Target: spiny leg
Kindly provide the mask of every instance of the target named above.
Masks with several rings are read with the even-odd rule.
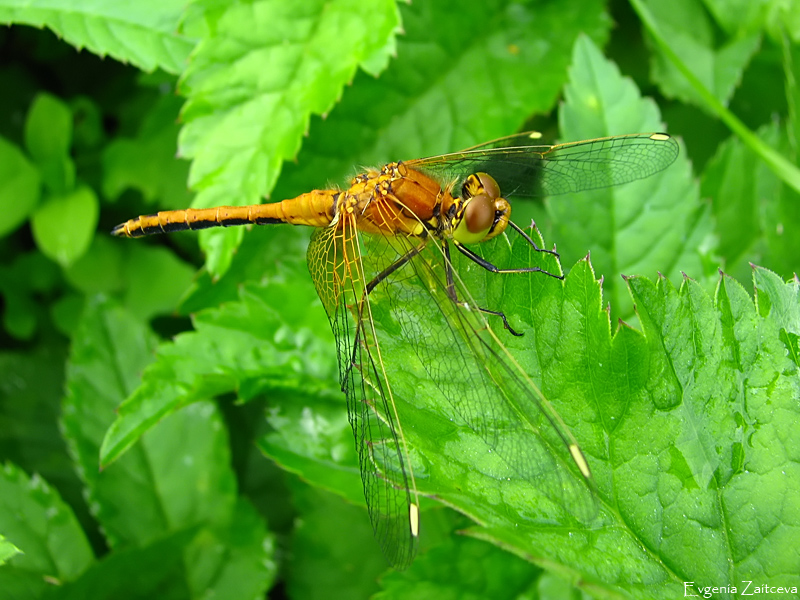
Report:
[[[557,275],[539,267],[522,267],[518,268],[502,269],[481,257],[461,243],[454,241],[456,248],[471,260],[489,272],[502,274],[513,273],[528,273],[539,272],[557,279],[563,280],[565,275]],[[509,223],[529,244],[535,251],[555,255],[558,259],[559,255],[555,250],[548,250],[539,248],[529,235],[510,220]]]
[[[449,246],[445,240],[443,240],[443,252],[445,257],[446,285],[448,295],[456,305],[460,305],[456,291],[454,282],[452,264],[449,250]],[[496,311],[481,307],[472,307],[483,313],[499,317],[502,319],[504,326],[512,335],[520,337],[524,334],[518,332],[511,327],[505,315],[502,311]],[[463,251],[461,245],[455,242],[458,249]],[[467,254],[468,257],[475,260],[473,257]],[[532,272],[528,270],[519,272]]]
[[[420,253],[427,243],[427,240],[403,255],[373,278],[365,287],[365,291],[360,300],[358,309],[356,333],[353,346],[353,355],[351,358],[351,369],[356,363],[356,354],[362,332],[364,326],[363,319],[363,312],[367,297],[375,288],[378,285],[392,274],[407,264],[412,258]]]

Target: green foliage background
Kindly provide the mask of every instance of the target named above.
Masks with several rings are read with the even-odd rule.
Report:
[[[0,340],[0,598],[328,598],[427,598],[675,598],[689,580],[700,586],[800,586],[800,554],[794,541],[800,522],[800,356],[798,144],[800,5],[790,0],[702,0],[421,1],[408,4],[384,0],[62,2],[0,0],[0,115],[0,291],[3,313]],[[361,166],[452,151],[523,129],[541,129],[546,139],[567,141],[632,132],[666,130],[682,139],[681,156],[666,172],[629,186],[514,206],[515,222],[535,220],[547,244],[557,243],[567,279],[486,277],[463,268],[464,278],[527,333],[508,345],[566,420],[587,453],[597,481],[600,517],[591,528],[546,527],[530,510],[541,498],[535,486],[493,479],[479,441],[464,435],[435,401],[421,413],[413,396],[425,383],[410,348],[392,348],[410,367],[396,379],[422,490],[441,500],[424,504],[422,551],[408,572],[388,572],[369,527],[327,321],[305,268],[308,231],[290,227],[214,230],[136,241],[110,239],[110,227],[138,214],[179,207],[255,203],[347,181]],[[495,263],[532,260],[522,246],[498,241],[482,249]]]

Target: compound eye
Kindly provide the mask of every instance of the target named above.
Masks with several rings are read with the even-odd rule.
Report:
[[[478,194],[470,199],[466,204],[461,218],[454,232],[454,239],[465,244],[470,244],[482,242],[494,224],[495,218],[495,208],[493,200],[485,194]]]
[[[492,199],[500,198],[500,190],[498,185],[493,177],[486,173],[481,172],[476,174],[486,195]]]

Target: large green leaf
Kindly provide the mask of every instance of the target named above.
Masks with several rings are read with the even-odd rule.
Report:
[[[36,597],[44,591],[47,577],[54,582],[64,582],[76,577],[94,560],[91,548],[71,508],[62,501],[57,492],[38,476],[30,477],[13,464],[7,463],[0,470],[0,529],[11,543],[22,551],[0,567],[0,597],[9,599],[17,597]]]
[[[601,290],[586,260],[572,268],[564,283],[538,275],[507,276],[502,291],[487,291],[487,299],[508,310],[510,320],[525,332],[524,338],[501,337],[522,366],[531,373],[583,445],[597,481],[598,518],[588,524],[553,527],[545,507],[552,505],[552,492],[533,482],[504,476],[485,439],[453,416],[452,406],[424,381],[426,369],[415,350],[397,340],[384,338],[401,420],[409,442],[420,488],[470,516],[480,525],[471,534],[487,539],[602,594],[624,593],[636,597],[671,598],[682,589],[683,581],[734,583],[756,577],[772,585],[800,585],[788,562],[792,524],[800,515],[800,503],[790,491],[800,489],[800,473],[792,466],[796,450],[789,432],[798,425],[800,383],[796,358],[800,316],[797,281],[786,284],[765,270],[756,270],[757,307],[739,284],[723,276],[715,300],[688,278],[678,291],[667,280],[628,279],[644,332],[623,326],[612,336],[608,313],[602,309]],[[201,394],[238,388],[245,399],[261,392],[274,400],[269,423],[289,440],[280,460],[304,477],[351,496],[351,479],[337,483],[334,471],[352,467],[354,455],[341,444],[347,428],[324,396],[297,392],[299,373],[312,367],[310,361],[293,362],[295,341],[274,361],[287,333],[267,341],[269,323],[288,333],[266,303],[270,292],[251,289],[237,302],[197,318],[198,332],[177,345],[183,357],[171,349],[162,350],[159,367],[145,372],[145,383],[128,402],[139,414],[126,409],[108,441],[124,429],[134,438],[160,410],[167,412]],[[496,247],[491,255],[512,261],[529,260],[527,245],[519,241],[509,256]],[[432,318],[413,306],[404,308],[404,315],[424,323]],[[329,476],[319,475],[320,458],[329,464]],[[255,365],[251,338],[265,364]],[[375,318],[383,318],[376,295]],[[753,528],[752,506],[761,528]],[[288,390],[284,402],[278,390]]]
[[[733,584],[752,575],[774,585],[798,585],[790,569],[766,570],[789,549],[785,538],[798,515],[787,491],[800,487],[789,458],[776,466],[789,474],[776,483],[760,464],[766,451],[792,457],[790,438],[758,433],[771,418],[745,399],[761,393],[760,377],[775,383],[766,391],[787,428],[797,423],[797,369],[784,361],[786,348],[797,356],[797,282],[786,284],[763,270],[756,271],[760,315],[740,285],[722,276],[714,300],[690,278],[677,290],[665,279],[628,278],[627,298],[620,287],[611,292],[613,309],[626,302],[635,305],[642,333],[623,324],[614,334],[599,283],[588,259],[575,263],[564,282],[538,275],[491,275],[460,256],[454,258],[457,272],[480,306],[504,311],[522,338],[498,331],[501,342],[522,370],[489,368],[493,374],[528,373],[581,442],[595,475],[597,518],[568,521],[570,496],[548,487],[559,478],[568,488],[582,485],[572,470],[555,477],[543,469],[540,480],[517,476],[504,465],[504,451],[522,455],[514,441],[495,444],[454,412],[446,376],[431,384],[429,373],[452,374],[453,390],[465,384],[464,362],[449,360],[449,355],[477,349],[451,338],[435,341],[438,353],[421,352],[401,336],[393,336],[398,309],[406,322],[440,333],[448,329],[432,322],[456,311],[442,293],[442,311],[430,310],[429,304],[395,305],[391,285],[375,288],[373,310],[419,488],[469,516],[477,523],[470,534],[493,542],[601,596],[674,597],[687,581]],[[235,391],[243,401],[265,396],[270,404],[266,417],[273,430],[262,438],[260,447],[280,464],[313,483],[360,502],[354,456],[342,399],[331,382],[333,342],[323,334],[325,324],[306,276],[283,258],[264,280],[241,287],[237,297],[223,278],[221,291],[202,281],[194,293],[194,302],[208,306],[218,297],[229,303],[195,315],[196,330],[160,347],[158,362],[144,372],[144,383],[124,404],[102,447],[103,462],[114,460],[157,421],[199,398]],[[604,213],[583,236],[567,227],[579,209],[564,210],[561,232],[566,244],[608,247],[606,282],[624,270],[667,269],[703,272],[702,243],[709,231],[708,209],[698,208],[685,162],[638,186],[605,192],[606,200],[589,204]],[[575,44],[574,65],[561,124],[570,138],[661,128],[654,111],[584,37]],[[530,265],[539,258],[520,237],[495,239],[480,251],[500,266]],[[274,252],[267,243],[261,251],[247,244],[231,270],[252,277]],[[774,533],[767,547],[758,544],[740,506],[766,506],[761,517]],[[661,240],[664,256],[643,261],[635,256],[643,241]],[[782,497],[781,514],[766,502],[770,493]],[[510,425],[511,430],[529,431],[536,419]],[[750,484],[754,473],[767,473],[762,486]],[[551,211],[563,210],[560,198],[550,203]],[[773,305],[780,297],[781,313],[762,308]],[[260,231],[247,238],[274,236]]]
[[[272,189],[283,162],[295,156],[312,114],[327,114],[341,94],[343,86],[351,81],[359,66],[375,75],[384,67],[394,47],[394,38],[400,21],[394,0],[336,0],[332,2],[312,0],[298,4],[274,0],[256,0],[209,11],[203,18],[214,22],[194,54],[180,82],[181,91],[189,98],[181,114],[186,124],[180,135],[180,155],[193,159],[190,176],[191,186],[199,191],[195,206],[255,203]],[[240,233],[216,231],[205,234],[212,270],[219,274],[228,268],[232,250],[238,244]],[[213,238],[227,237],[227,242]]]
[[[315,187],[344,182],[358,167],[450,152],[518,131],[531,115],[552,110],[566,77],[574,41],[582,31],[600,44],[607,39],[610,23],[602,2],[515,2],[500,0],[466,5],[462,2],[446,0],[439,2],[412,3],[402,6],[404,35],[398,38],[398,56],[379,79],[357,74],[353,86],[344,91],[340,104],[325,118],[312,118],[309,137],[295,164],[288,163],[273,195],[277,198],[291,197]]]
[[[800,205],[798,193],[781,183],[774,174],[758,161],[755,155],[736,138],[731,138],[721,145],[703,173],[702,190],[704,195],[711,198],[719,239],[719,253],[726,261],[726,270],[742,281],[750,271],[749,263],[756,262],[775,270],[787,277],[799,270],[800,245],[796,236],[792,234],[800,225]],[[791,155],[791,145],[775,124],[760,129],[759,135],[773,146],[783,148]]]
[[[668,37],[672,48],[713,95],[723,104],[727,104],[742,76],[743,71],[761,43],[759,29],[745,24],[737,28],[737,33],[718,46],[713,23],[707,13],[703,3],[698,0],[676,0],[668,4],[659,2],[648,2],[648,6],[659,23],[662,33]],[[706,104],[676,67],[657,48],[652,61],[653,79],[659,83],[665,96],[678,98],[685,102],[693,103],[705,108]],[[748,16],[745,10],[728,10],[726,21],[733,27],[732,16],[746,20]],[[693,23],[690,29],[683,25],[688,22]]]
[[[279,387],[296,388],[313,383],[311,375],[327,386],[333,371],[333,356],[313,332],[328,329],[321,308],[311,311],[307,309],[315,296],[308,278],[301,286],[291,276],[292,284],[276,281],[260,285],[249,284],[241,290],[239,301],[201,312],[194,317],[196,332],[180,335],[172,342],[162,344],[158,351],[159,360],[145,370],[142,376],[144,384],[120,406],[118,418],[109,431],[103,443],[101,459],[104,464],[114,460],[149,428],[165,416],[194,401],[230,391],[238,391],[246,399],[258,394],[261,380],[282,382]]]
[[[704,254],[712,249],[711,226],[708,207],[700,202],[697,186],[692,182],[690,160],[682,153],[673,165],[652,177],[625,185],[547,199],[547,208],[555,223],[559,250],[566,264],[571,264],[590,252],[595,270],[605,278],[605,291],[615,316],[627,318],[633,313],[630,298],[619,275],[663,273],[671,278],[679,277],[682,271],[702,276]],[[633,82],[621,76],[617,67],[604,58],[597,47],[585,36],[575,43],[569,81],[565,89],[565,101],[558,116],[564,140],[588,139],[631,132],[660,131],[664,129],[656,105],[649,99],[641,97]]]
[[[136,386],[141,371],[152,359],[153,337],[138,321],[109,302],[91,303],[75,336],[68,372],[67,396],[64,402],[63,429],[89,494],[90,504],[111,548],[159,546],[161,538],[191,529],[196,535],[176,547],[179,554],[162,560],[184,560],[187,564],[184,584],[200,595],[216,590],[220,594],[230,593],[232,580],[252,595],[261,594],[274,576],[272,538],[248,502],[237,498],[235,478],[229,464],[229,444],[218,409],[208,402],[198,402],[158,424],[135,449],[111,467],[100,472],[98,462],[100,443],[120,400]],[[134,565],[112,555],[107,561],[118,566],[100,566],[75,584],[75,590],[87,585],[113,585],[105,570]],[[160,575],[153,572],[151,583]]]
[[[38,27],[47,27],[76,47],[85,48],[101,56],[108,55],[122,62],[130,63],[146,71],[160,68],[172,73],[180,72],[194,44],[192,40],[178,33],[178,24],[186,3],[181,0],[174,1],[148,0],[122,3],[97,1],[88,3],[78,0],[55,2],[48,0],[0,0],[0,22],[7,24],[26,24]]]

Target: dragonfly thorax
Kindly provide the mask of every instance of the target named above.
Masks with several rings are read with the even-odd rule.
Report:
[[[380,171],[370,170],[356,176],[351,182],[350,187],[340,193],[337,198],[334,220],[341,224],[347,221],[354,220],[358,229],[363,232],[393,236],[402,235],[425,238],[430,230],[436,229],[443,202],[452,203],[452,199],[435,180],[420,172],[406,167],[402,162],[386,164]]]

